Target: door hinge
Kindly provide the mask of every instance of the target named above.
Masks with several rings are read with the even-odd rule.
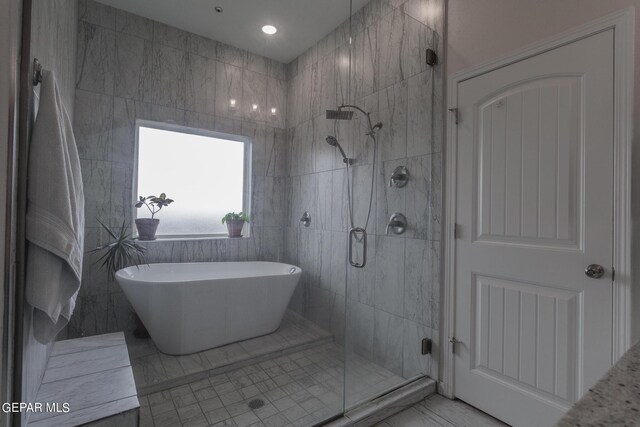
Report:
[[[427,65],[432,67],[438,64],[438,56],[434,49],[429,48],[427,49],[426,50],[426,63]]]
[[[454,122],[457,126],[459,123],[459,112],[458,108],[450,108],[447,110],[454,114]]]
[[[452,353],[455,354],[456,352],[456,343],[457,345],[460,341],[457,340],[455,336],[449,338],[449,341],[451,344]]]
[[[433,344],[432,340],[428,338],[424,338],[421,342],[421,351],[422,355],[427,355],[432,353]]]
[[[615,281],[615,277],[616,273],[615,269],[612,265],[611,272],[612,270],[612,281]]]
[[[453,226],[453,237],[454,239],[458,239],[460,236],[460,228],[458,224],[456,223],[454,223]]]

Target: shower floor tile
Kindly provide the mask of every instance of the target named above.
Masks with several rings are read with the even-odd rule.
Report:
[[[328,343],[246,366],[242,368],[189,383],[189,384],[155,393],[140,398],[141,410],[140,426],[221,426],[232,427],[255,426],[309,426],[342,413],[344,373],[344,355],[341,347],[333,343]],[[361,357],[350,354],[348,360],[347,392],[349,402],[357,402],[382,393],[404,381],[401,377]],[[349,385],[358,385],[358,391]]]
[[[316,344],[320,344],[332,341],[332,335],[311,322],[292,312],[287,312],[279,329],[272,334],[184,356],[171,356],[159,352],[151,339],[127,338],[127,344],[135,379],[138,395],[144,395],[206,377],[217,370],[232,369],[234,365],[247,364],[270,355]],[[246,388],[259,379],[255,375],[262,375],[263,380],[270,379],[278,385],[284,385],[290,381],[285,365],[277,375],[266,377],[269,373],[263,372],[255,374],[253,379],[246,378]],[[256,390],[250,388],[242,391],[247,396],[252,393],[257,394]]]

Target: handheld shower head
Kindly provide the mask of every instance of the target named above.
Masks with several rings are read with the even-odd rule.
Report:
[[[347,164],[348,165],[352,165],[353,163],[353,159],[347,157],[344,151],[338,141],[336,137],[330,135],[326,137],[326,142],[330,145],[338,148],[343,158],[343,162]]]
[[[334,136],[327,136],[326,139],[326,141],[329,145],[334,146],[334,147],[339,145],[338,141],[337,140]]]

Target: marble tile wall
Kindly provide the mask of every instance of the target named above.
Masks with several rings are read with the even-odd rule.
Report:
[[[288,174],[285,124],[287,83],[284,64],[239,49],[89,0],[79,0],[78,33],[75,90],[75,129],[84,180],[86,201],[86,224],[85,245],[89,249],[105,242],[106,236],[99,227],[98,219],[117,227],[124,219],[131,224],[132,182],[136,119],[146,119],[247,136],[253,140],[251,238],[236,240],[223,239],[152,242],[147,244],[149,262],[185,262],[241,260],[280,260],[282,256],[286,179]],[[68,338],[119,331],[129,332],[135,326],[130,305],[117,284],[108,281],[106,275],[94,264],[96,257],[88,254],[84,261],[83,283],[73,318],[65,333]],[[250,110],[253,103],[259,106],[257,113]],[[236,108],[230,108],[231,98],[236,99]],[[272,106],[278,113],[271,115]]]
[[[348,84],[349,46],[346,22],[288,65],[287,125],[289,138],[288,219],[285,231],[285,260],[299,265],[305,273],[290,305],[293,309],[340,337],[345,335],[348,349],[406,378],[422,373],[437,379],[438,367],[436,358],[420,355],[420,341],[426,337],[438,342],[439,318],[443,116],[443,65],[426,66],[425,51],[431,47],[443,56],[444,0],[372,0],[353,16],[352,79]],[[347,198],[347,177],[353,185],[353,215],[356,226],[364,226],[368,210],[373,170],[373,200],[368,228],[368,262],[364,270],[346,267],[347,231],[350,225]],[[371,112],[372,122],[382,121],[375,160],[372,140],[365,135],[365,119],[358,112],[349,123],[325,120],[324,111],[346,102],[354,103]],[[406,233],[399,236],[385,234],[386,223],[393,212],[404,212],[410,224]],[[325,142],[326,135],[336,135],[348,156],[357,159],[348,176],[338,151]],[[409,184],[401,189],[389,187],[390,174],[401,164],[410,170]],[[312,225],[308,228],[300,227],[299,219],[305,210],[312,214]],[[354,243],[357,256],[362,254],[362,244]]]
[[[346,335],[348,349],[406,378],[423,372],[437,378],[437,359],[420,355],[420,340],[428,336],[438,343],[443,113],[443,66],[427,67],[424,50],[430,46],[443,55],[443,0],[373,0],[353,16],[352,77],[348,78],[349,45],[348,26],[344,23],[288,65],[87,0],[80,0],[79,15],[75,123],[87,192],[87,248],[105,241],[96,219],[115,225],[130,217],[135,118],[162,121],[250,136],[253,140],[253,223],[251,239],[149,242],[149,261],[280,260],[301,265],[305,274],[290,307],[342,339]],[[109,283],[87,256],[83,288],[73,320],[66,333],[71,337],[132,329],[132,309],[116,283]],[[346,181],[352,182],[354,225],[365,225],[373,170],[373,202],[369,222],[368,265],[362,270],[346,268],[346,231],[350,225]],[[365,118],[357,114],[351,122],[326,121],[323,110],[347,102],[355,103],[372,113],[373,122],[382,121],[375,159],[372,140],[365,136]],[[401,236],[387,236],[384,231],[389,215],[398,211],[406,214],[410,228]],[[406,165],[412,177],[404,189],[388,188],[388,179],[395,166]],[[355,163],[348,176],[336,150],[324,142],[328,134],[335,135]],[[312,213],[312,227],[301,228],[298,221],[305,210]],[[237,99],[238,108],[230,109],[229,98]],[[262,106],[256,114],[249,110],[252,103]],[[274,118],[268,112],[273,105],[280,113]],[[356,244],[356,254],[362,254],[361,244]]]
[[[72,118],[74,113],[75,69],[77,22],[78,4],[77,0],[33,0],[32,8],[31,25],[30,55],[40,61],[44,68],[55,73],[63,102]],[[22,395],[21,402],[34,402],[45,370],[52,345],[43,345],[34,339],[32,325],[33,309],[24,302],[23,335]],[[36,113],[32,100],[30,100],[30,117],[35,117]],[[27,415],[23,413],[22,420],[24,425]],[[34,92],[39,92],[39,86],[34,88]]]

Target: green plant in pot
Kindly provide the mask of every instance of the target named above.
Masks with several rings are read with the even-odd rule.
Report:
[[[237,238],[242,237],[242,231],[245,223],[250,222],[249,216],[242,212],[239,213],[231,212],[225,215],[222,219],[222,223],[227,225],[228,232],[230,238]]]
[[[89,254],[97,253],[102,255],[95,260],[94,264],[100,264],[99,268],[106,271],[109,281],[113,281],[117,271],[132,265],[138,266],[142,264],[146,264],[146,248],[138,243],[137,239],[133,237],[129,230],[129,225],[124,220],[119,229],[113,229],[98,220],[99,223],[107,233],[110,241],[93,249],[88,251]],[[133,334],[139,338],[148,338],[149,334],[136,313],[136,329]]]
[[[144,206],[148,209],[151,214],[151,218],[137,218],[135,221],[136,227],[138,231],[139,240],[144,241],[156,240],[156,233],[159,223],[159,219],[155,218],[155,214],[159,212],[162,208],[171,204],[173,200],[167,197],[165,193],[162,193],[157,197],[153,195],[145,197],[139,195],[139,200],[136,202],[135,207],[140,208]]]

